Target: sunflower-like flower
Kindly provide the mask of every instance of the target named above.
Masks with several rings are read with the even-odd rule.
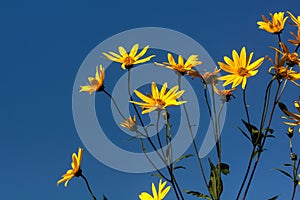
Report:
[[[72,161],[71,165],[72,169],[68,170],[63,176],[62,174],[62,179],[61,179],[57,182],[57,186],[58,185],[63,182],[65,182],[64,185],[66,187],[68,183],[74,176],[77,177],[81,176],[82,170],[81,172],[80,166],[82,158],[82,149],[80,148],[78,148],[78,154],[77,156],[74,152],[72,155]]]
[[[172,54],[168,53],[168,62],[159,63],[155,62],[156,65],[166,67],[166,68],[174,70],[182,74],[187,73],[185,72],[190,71],[196,66],[202,64],[202,62],[198,60],[198,55],[192,55],[188,58],[185,63],[182,55],[180,55],[178,56],[178,60],[177,64]]]
[[[134,66],[132,65],[139,64],[149,61],[152,58],[156,56],[154,55],[152,55],[142,59],[139,59],[145,54],[149,47],[149,45],[146,46],[141,52],[137,54],[139,47],[139,45],[138,44],[134,44],[132,48],[128,55],[127,51],[121,46],[118,47],[120,55],[116,53],[112,52],[104,53],[102,54],[109,60],[117,62],[122,63],[121,67],[125,70],[125,69],[129,69]]]
[[[274,50],[282,55],[281,60],[281,62],[285,62],[290,66],[296,65],[295,64],[300,66],[300,60],[297,53],[296,52],[290,53],[287,47],[284,43],[280,42],[279,43],[281,47],[282,51],[279,50],[279,49],[272,47]]]
[[[292,20],[295,24],[296,26],[300,27],[300,16],[299,16],[296,18],[291,12],[287,11],[287,12]]]
[[[299,126],[300,124],[300,96],[298,101],[294,101],[294,105],[299,114],[294,113],[289,111],[285,105],[281,103],[279,105],[281,109],[286,115],[281,118],[285,118],[292,121],[288,122],[283,122],[286,124],[292,126]],[[299,127],[299,131],[300,133],[300,129]]]
[[[150,194],[146,192],[142,192],[139,196],[140,200],[163,200],[165,196],[166,196],[170,189],[170,186],[169,186],[165,188],[164,187],[166,186],[166,182],[163,182],[163,184],[161,179],[159,182],[158,192],[156,189],[154,183],[152,183],[152,195],[150,195]]]
[[[294,40],[290,39],[287,41],[290,42],[292,44],[296,45],[296,46],[300,45],[300,26],[298,27],[297,36],[295,33],[291,32],[290,33],[294,38]]]
[[[279,34],[284,28],[285,23],[288,17],[284,17],[284,12],[277,12],[279,13],[274,13],[274,15],[271,13],[270,12],[271,20],[272,21],[268,20],[263,14],[262,17],[263,21],[260,21],[256,23],[258,24],[260,29],[264,30],[270,33]]]
[[[225,86],[231,83],[232,83],[232,88],[234,88],[240,84],[242,83],[242,89],[245,89],[246,85],[247,78],[256,75],[258,71],[257,68],[260,67],[264,60],[264,58],[260,58],[251,64],[250,63],[253,55],[252,51],[248,57],[246,55],[246,49],[247,48],[243,47],[239,56],[236,50],[232,50],[232,55],[233,59],[231,59],[226,56],[224,58],[225,63],[219,62],[218,63],[221,69],[231,74],[219,77],[219,80],[225,80],[223,86]]]
[[[120,123],[120,127],[121,126],[128,129],[133,132],[137,131],[136,118],[136,117],[135,115],[132,119],[131,115],[129,118],[125,119],[125,121]]]
[[[105,75],[104,69],[101,64],[99,68],[100,71],[100,73],[99,75],[98,66],[96,68],[96,72],[95,77],[88,77],[89,82],[90,83],[84,86],[80,86],[81,88],[80,92],[89,92],[91,96],[93,94],[91,93],[98,91],[102,91],[104,88],[104,84],[103,86]]]
[[[180,86],[175,86],[172,88],[167,92],[167,83],[164,83],[162,87],[160,93],[157,87],[155,82],[152,82],[152,88],[151,86],[152,94],[152,95],[148,94],[147,96],[136,90],[134,90],[135,93],[143,102],[129,101],[142,107],[143,110],[142,113],[143,114],[151,112],[155,110],[162,110],[169,106],[181,105],[182,104],[187,102],[185,101],[177,101],[177,99],[181,97],[183,95],[184,91],[185,90],[182,90],[178,91],[179,87]]]

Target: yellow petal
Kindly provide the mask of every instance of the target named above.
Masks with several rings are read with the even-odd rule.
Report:
[[[130,52],[129,56],[131,57],[135,57],[136,54],[138,50],[139,45],[137,44],[133,45],[133,46]]]
[[[120,55],[121,54],[123,58],[128,56],[128,54],[124,48],[125,47],[119,46],[118,48],[119,50]]]

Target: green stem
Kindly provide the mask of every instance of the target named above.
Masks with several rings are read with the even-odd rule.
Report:
[[[87,178],[82,174],[79,176],[83,178],[85,182],[89,192],[92,197],[93,200],[96,200],[96,198],[93,193],[88,182]]]
[[[205,176],[205,174],[203,166],[201,160],[199,156],[199,153],[196,142],[195,141],[194,135],[193,135],[190,121],[186,106],[183,103],[183,106],[184,110],[188,125],[189,132],[192,139],[192,141],[195,153],[196,153],[197,160],[199,164],[201,174],[206,187],[208,190],[209,191],[209,187],[207,180]],[[178,82],[179,90],[181,90],[181,76],[182,75],[178,74]],[[209,192],[211,197],[214,200],[214,198],[211,194],[210,192]],[[180,100],[183,101],[185,100],[181,97]],[[211,111],[210,114],[211,116]],[[206,96],[207,98],[207,95]]]
[[[114,104],[114,105],[116,108],[121,117],[125,120],[126,119],[122,113],[121,112],[116,102],[112,96],[105,90],[102,91],[111,99]]]
[[[165,163],[165,159],[160,154],[158,151],[158,150],[149,136],[148,132],[142,119],[141,116],[138,111],[135,104],[133,104],[134,109],[142,126],[147,137],[146,138],[148,142],[149,142],[151,146],[157,154],[159,157],[165,164],[169,173],[170,177],[170,179],[168,179],[164,176],[162,177],[165,177],[165,181],[166,180],[172,184],[175,194],[178,200],[180,200],[178,193],[177,189],[178,190],[182,200],[184,200],[183,196],[180,190],[180,189],[177,188],[175,182],[176,184],[176,180],[174,175],[173,174],[172,169],[171,171],[170,166]],[[133,99],[130,90],[130,69],[128,69],[128,93],[131,101],[133,101]],[[160,173],[159,171],[158,173]]]
[[[275,109],[276,106],[279,101],[278,96],[279,90],[282,82],[279,80],[278,79],[278,84],[275,95],[272,108],[271,110],[270,117],[268,123],[263,139],[261,146],[259,148],[258,155],[251,173],[246,189],[244,193],[243,200],[245,200],[249,189],[258,165],[261,155],[263,151],[263,148],[267,138],[267,134],[268,134],[273,117],[273,116]],[[262,129],[260,129],[260,134],[262,131]]]

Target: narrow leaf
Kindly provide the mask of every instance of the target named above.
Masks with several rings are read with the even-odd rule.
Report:
[[[206,195],[205,194],[194,191],[184,190],[184,192],[188,193],[186,194],[191,194],[192,195],[203,199],[212,200],[210,196]]]
[[[283,170],[276,168],[274,169],[280,172],[293,180],[293,177],[287,172]]]

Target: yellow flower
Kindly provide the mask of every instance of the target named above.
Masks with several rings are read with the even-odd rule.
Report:
[[[82,172],[80,168],[80,166],[82,158],[82,149],[80,148],[78,148],[78,154],[77,156],[74,152],[72,155],[72,164],[71,162],[72,169],[68,170],[63,176],[62,174],[62,179],[60,179],[57,183],[57,185],[63,182],[65,182],[64,186],[66,187],[68,183],[69,179],[70,181],[74,176],[78,177],[80,176]]]
[[[98,91],[102,91],[104,88],[103,84],[105,76],[104,68],[103,68],[101,64],[99,68],[100,70],[100,75],[98,71],[98,66],[96,67],[96,71],[95,78],[93,77],[88,77],[89,83],[89,84],[84,86],[80,86],[81,88],[80,92],[89,92],[91,96],[93,94],[91,93]]]
[[[281,32],[284,28],[284,25],[288,17],[285,17],[284,19],[284,12],[277,12],[279,13],[274,13],[274,16],[271,12],[270,15],[272,19],[271,21],[267,19],[264,15],[262,15],[263,21],[260,21],[256,23],[259,25],[259,28],[264,30],[270,33],[274,33],[277,34]]]
[[[178,59],[178,63],[176,63],[172,54],[168,53],[168,62],[163,62],[162,64],[158,63],[155,62],[156,65],[165,67],[169,69],[171,69],[183,74],[188,71],[192,70],[192,68],[198,65],[202,64],[202,62],[198,60],[198,55],[193,55],[189,56],[189,57],[185,63],[184,64],[184,60],[181,54],[180,56],[179,54]]]
[[[135,94],[142,100],[145,102],[141,102],[129,101],[142,107],[143,111],[142,110],[142,114],[148,113],[158,109],[158,110],[162,110],[169,106],[178,105],[180,105],[187,102],[185,101],[179,101],[178,103],[177,99],[181,97],[184,92],[184,90],[177,91],[179,88],[179,86],[175,86],[172,88],[167,92],[166,93],[167,87],[167,83],[164,83],[159,93],[156,83],[152,82],[152,86],[151,91],[152,89],[152,95],[147,95],[147,96],[136,90],[134,90]]]
[[[298,58],[298,54],[296,52],[290,53],[287,47],[284,43],[280,42],[279,43],[282,49],[282,51],[279,50],[279,49],[272,47],[274,50],[282,55],[281,62],[282,63],[287,62],[288,65],[293,66],[295,64],[300,66],[300,59]]]
[[[297,35],[292,32],[289,33],[296,39],[294,40],[291,39],[287,41],[290,42],[292,44],[296,45],[296,46],[300,45],[300,27],[299,25]]]
[[[150,194],[146,192],[142,192],[139,196],[140,200],[163,200],[166,195],[169,191],[170,190],[170,186],[169,186],[164,189],[164,188],[166,184],[166,182],[163,182],[163,184],[161,179],[159,183],[158,192],[156,189],[154,183],[152,183],[152,195],[150,195]]]
[[[225,80],[223,86],[225,86],[231,83],[232,83],[232,88],[234,88],[240,84],[242,83],[242,89],[245,89],[247,78],[248,78],[257,74],[258,70],[256,69],[263,63],[264,59],[265,58],[261,58],[250,64],[253,55],[252,51],[248,57],[246,57],[246,49],[244,46],[241,51],[239,56],[236,50],[232,50],[232,55],[233,59],[232,60],[226,56],[223,58],[226,63],[218,62],[218,63],[221,69],[231,74],[220,77],[219,80]]]
[[[149,45],[145,47],[144,48],[138,55],[137,53],[139,45],[138,44],[134,44],[129,54],[127,52],[122,46],[119,46],[119,51],[120,55],[116,53],[112,52],[102,54],[109,60],[117,62],[122,63],[121,67],[125,70],[126,69],[130,69],[135,64],[140,64],[148,61],[152,58],[156,56],[154,55],[152,55],[142,59],[139,59],[145,54],[149,47]]]
[[[300,124],[300,98],[299,96],[299,101],[294,101],[294,105],[297,110],[299,114],[294,113],[289,111],[285,106],[281,108],[283,112],[287,115],[287,116],[288,117],[284,116],[281,118],[285,118],[289,120],[292,120],[292,122],[283,122],[286,124],[292,126],[299,126]],[[300,129],[299,127],[299,131],[300,133]]]
[[[293,22],[294,22],[296,26],[300,27],[300,16],[299,16],[296,18],[291,12],[287,11],[287,12],[291,18]]]
[[[125,121],[120,123],[121,126],[128,129],[133,132],[137,131],[136,118],[136,117],[135,115],[132,119],[131,115],[128,119],[125,119]]]

